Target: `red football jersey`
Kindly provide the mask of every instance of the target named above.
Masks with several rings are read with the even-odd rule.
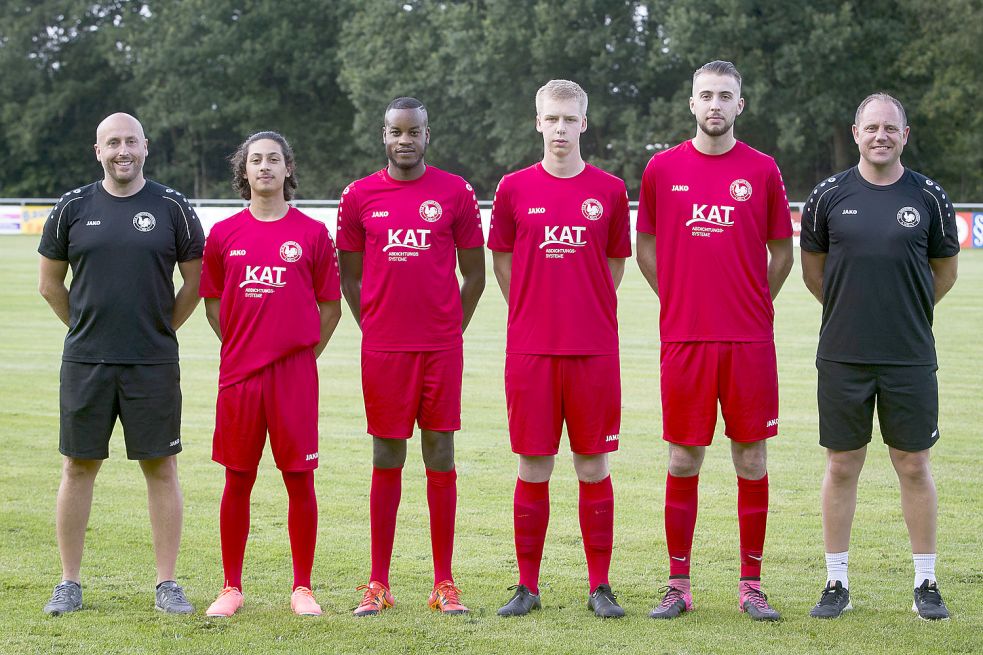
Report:
[[[291,207],[283,218],[275,221],[260,221],[253,216],[248,208],[215,224],[206,239],[200,288],[201,297],[221,299],[220,320],[222,339],[219,386],[224,387],[237,383],[273,362],[301,349],[314,347],[320,341],[320,318],[317,303],[340,300],[339,274],[334,244],[324,224]]]
[[[622,180],[590,165],[573,178],[558,178],[549,174],[540,163],[504,177],[497,188],[493,207],[488,246],[494,251],[513,252],[508,314],[507,353],[525,354],[578,355],[613,354],[618,352],[617,299],[607,259],[631,256],[629,213],[626,187]]]
[[[767,279],[768,254],[766,241],[792,237],[790,210],[781,174],[774,160],[739,141],[723,155],[707,155],[697,151],[690,140],[654,156],[645,169],[642,180],[637,223],[637,231],[655,235],[660,307],[661,341],[772,341],[774,311]]]
[[[401,181],[391,178],[386,169],[351,183],[343,192],[338,211],[338,245],[341,250],[364,252],[361,298],[362,348],[375,351],[422,351],[452,348],[463,343],[462,330],[463,314],[456,268],[456,250],[484,246],[479,209],[472,187],[460,177],[428,165],[423,176],[413,181]]]

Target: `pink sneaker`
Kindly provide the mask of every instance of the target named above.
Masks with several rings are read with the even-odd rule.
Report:
[[[686,578],[674,578],[669,580],[669,584],[658,591],[664,594],[662,602],[649,613],[650,618],[661,619],[671,619],[676,618],[685,612],[691,611],[694,607],[690,589],[690,580]]]
[[[292,593],[291,598],[291,608],[295,614],[302,616],[320,616],[322,612],[321,608],[313,596],[311,589],[299,585]]]
[[[243,606],[244,598],[240,590],[234,587],[226,586],[220,593],[216,599],[205,612],[206,617],[221,618],[227,618],[232,616]]]
[[[761,584],[759,580],[740,580],[739,585],[739,604],[741,611],[746,613],[755,621],[780,621],[780,613],[769,605],[766,594],[761,591]]]

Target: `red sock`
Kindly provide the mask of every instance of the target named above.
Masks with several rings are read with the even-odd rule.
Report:
[[[526,586],[534,594],[539,594],[538,581],[541,562],[550,513],[549,482],[533,483],[517,478],[514,497],[514,523],[515,543],[519,573],[519,584]]]
[[[402,468],[383,468],[373,467],[370,497],[371,567],[370,579],[378,582],[389,588],[389,574],[395,534],[397,514],[401,495],[401,480]]]
[[[300,586],[311,588],[311,576],[316,544],[318,517],[317,503],[314,485],[314,470],[295,472],[281,472],[288,494],[288,527],[293,565],[294,589]]]
[[[741,578],[760,578],[763,549],[765,539],[769,498],[769,485],[767,475],[758,480],[751,480],[738,477],[738,511],[740,540]]]
[[[452,567],[457,499],[456,470],[442,471],[427,469],[427,496],[430,519],[430,527],[434,572],[434,584],[447,580],[453,580]]]
[[[610,475],[600,481],[594,482],[579,481],[579,517],[587,563],[589,582],[589,589],[592,594],[599,584],[607,584],[613,545],[614,497]]]
[[[256,479],[257,471],[238,471],[226,468],[226,481],[220,507],[220,534],[223,566],[226,586],[242,589],[242,575],[244,555],[250,526],[250,498],[251,490]]]
[[[670,560],[670,576],[681,575],[689,576],[690,572],[692,544],[698,509],[698,488],[699,476],[677,477],[668,472],[666,484],[664,519],[668,552]]]

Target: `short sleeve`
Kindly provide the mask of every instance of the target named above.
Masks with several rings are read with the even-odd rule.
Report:
[[[768,180],[768,215],[767,240],[773,240],[786,239],[792,237],[793,233],[791,221],[791,212],[783,179],[777,164],[773,164]]]
[[[173,203],[172,214],[175,226],[175,234],[177,259],[180,263],[196,259],[202,258],[205,239],[203,229],[195,211],[185,197],[179,192],[169,189],[165,197]]]
[[[336,301],[341,299],[339,268],[334,244],[325,226],[321,225],[318,232],[315,247],[315,255],[313,265],[313,284],[315,296],[318,302]]]
[[[212,228],[205,242],[203,250],[202,263],[202,269],[199,288],[199,295],[204,298],[221,298],[224,288],[224,264],[223,253],[224,249],[220,233],[220,229],[217,225]]]
[[[71,203],[83,196],[69,192],[62,197],[50,213],[44,225],[38,249],[39,254],[49,259],[65,261],[69,260],[68,251],[68,228],[71,216]]]
[[[637,231],[649,234],[656,234],[656,175],[653,158],[646,167],[641,180],[639,202],[636,226]]]
[[[501,252],[513,252],[516,232],[516,221],[506,178],[502,178],[496,191],[493,203],[488,242],[489,249]]]
[[[829,196],[821,191],[821,187],[817,186],[811,193],[804,204],[802,212],[800,240],[800,247],[807,251],[821,253],[829,252],[828,222],[827,212],[828,201],[824,200]]]
[[[627,189],[620,196],[610,221],[606,254],[608,258],[625,258],[631,256],[630,225],[630,216]]]
[[[956,213],[949,197],[939,185],[927,180],[922,190],[926,196],[925,200],[929,207],[932,219],[929,229],[929,235],[927,252],[929,258],[946,258],[956,256],[960,250],[957,227],[955,220]]]
[[[338,248],[345,251],[360,252],[365,250],[365,231],[360,216],[360,210],[354,181],[344,189],[338,207],[338,223],[337,232]]]
[[[460,249],[476,248],[484,245],[484,236],[482,231],[480,210],[473,187],[468,182],[464,182],[458,196],[458,208],[453,226],[453,233],[455,246]]]

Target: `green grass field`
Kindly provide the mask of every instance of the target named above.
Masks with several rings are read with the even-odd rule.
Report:
[[[701,479],[701,505],[693,556],[696,611],[670,623],[647,619],[668,570],[662,523],[666,448],[660,436],[657,303],[631,261],[620,294],[624,409],[620,452],[612,458],[617,510],[612,583],[627,612],[626,620],[601,622],[586,611],[586,572],[577,519],[577,486],[568,455],[562,454],[552,485],[552,515],[543,567],[543,611],[523,619],[502,620],[495,615],[516,578],[510,508],[516,465],[508,446],[503,386],[505,307],[492,277],[467,337],[463,430],[458,437],[459,505],[455,573],[472,613],[467,617],[435,617],[424,604],[432,583],[423,468],[416,440],[407,462],[392,577],[398,607],[379,618],[356,620],[350,616],[369,569],[368,500],[371,444],[365,433],[358,372],[358,333],[347,314],[319,364],[321,373],[320,527],[313,587],[326,613],[319,619],[300,619],[288,610],[291,578],[284,488],[267,452],[253,496],[253,525],[245,563],[246,608],[229,621],[207,620],[202,613],[223,583],[217,525],[224,471],[209,459],[219,348],[200,310],[180,332],[185,405],[181,473],[185,496],[185,530],[178,575],[199,611],[191,617],[165,617],[153,610],[154,571],[144,486],[138,467],[125,459],[120,433],[98,479],[83,569],[86,610],[51,620],[40,611],[61,571],[53,526],[61,459],[58,443],[58,375],[64,330],[36,291],[36,237],[0,238],[0,426],[5,454],[0,464],[0,653],[565,653],[978,653],[983,651],[983,483],[980,479],[979,390],[983,357],[983,251],[962,253],[960,281],[936,312],[943,437],[932,455],[941,502],[938,578],[954,619],[944,623],[922,623],[911,612],[912,566],[894,472],[877,434],[863,476],[851,550],[851,584],[856,610],[834,622],[808,618],[825,578],[818,497],[825,456],[817,443],[814,354],[821,308],[806,291],[795,268],[777,304],[777,333],[782,399],[782,434],[770,444],[771,511],[764,572],[766,589],[785,619],[777,624],[753,624],[736,609],[738,550],[735,477],[724,437],[710,450]]]

